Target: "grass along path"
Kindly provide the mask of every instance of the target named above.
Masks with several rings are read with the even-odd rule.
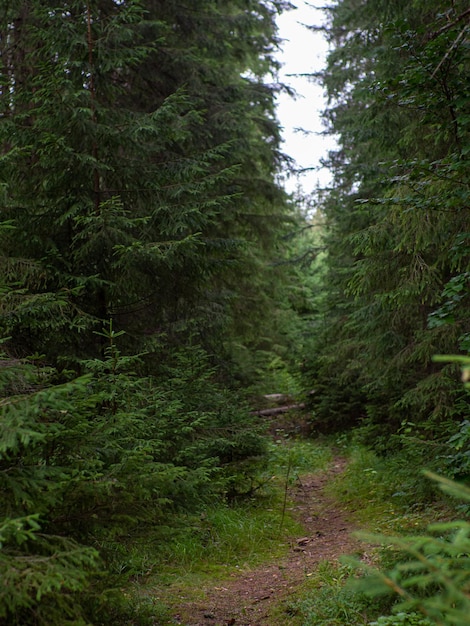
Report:
[[[390,563],[391,551],[357,541],[352,533],[356,530],[376,531],[387,534],[418,532],[430,522],[448,517],[448,513],[438,499],[431,505],[417,507],[416,495],[428,486],[413,479],[413,473],[405,464],[377,458],[371,452],[361,448],[348,447],[345,451],[348,461],[342,456],[333,457],[330,446],[310,441],[281,439],[271,446],[271,463],[260,481],[264,486],[251,501],[229,506],[216,506],[168,537],[166,552],[162,554],[159,542],[158,558],[144,575],[135,578],[133,594],[151,606],[152,626],[365,626],[382,615],[388,615],[395,601],[393,597],[375,599],[355,591],[344,584],[358,575],[355,569],[338,561],[341,556],[356,554],[364,564]]]
[[[181,602],[178,608],[176,621],[187,626],[223,626],[232,624],[238,626],[272,626],[276,623],[285,624],[288,615],[275,617],[273,607],[279,612],[279,605],[293,596],[323,561],[336,561],[341,555],[353,552],[358,543],[351,537],[352,526],[333,500],[324,493],[325,483],[344,469],[345,459],[338,458],[334,460],[328,470],[317,474],[302,475],[289,488],[290,505],[288,513],[298,519],[304,530],[303,535],[287,538],[288,555],[280,560],[235,574],[219,584],[209,585],[203,589],[201,599]]]
[[[266,473],[271,479],[265,494],[254,500],[251,507],[242,511],[227,510],[221,523],[221,510],[208,511],[199,524],[205,526],[207,533],[206,545],[191,549],[194,553],[192,558],[187,558],[188,547],[183,549],[175,544],[169,552],[181,554],[161,568],[156,576],[150,576],[144,584],[139,580],[140,592],[169,608],[167,619],[157,624],[179,624],[185,626],[272,626],[298,623],[289,613],[292,600],[298,597],[304,585],[315,578],[319,565],[326,562],[337,565],[339,556],[358,550],[358,542],[351,536],[354,526],[334,499],[326,493],[325,486],[345,470],[345,458],[332,458],[330,448],[312,442],[279,440],[272,448],[272,462]]]

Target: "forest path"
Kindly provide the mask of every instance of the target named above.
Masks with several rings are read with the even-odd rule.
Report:
[[[269,616],[272,606],[288,599],[316,568],[321,561],[337,561],[340,556],[351,553],[358,548],[358,542],[350,535],[355,529],[337,503],[324,492],[325,485],[344,470],[346,465],[346,459],[336,457],[328,469],[319,473],[304,475],[290,486],[288,496],[291,503],[288,511],[300,521],[304,529],[304,535],[289,540],[289,554],[285,559],[236,574],[230,579],[203,590],[203,599],[181,603],[178,608],[177,623],[187,626],[273,626],[273,621]]]

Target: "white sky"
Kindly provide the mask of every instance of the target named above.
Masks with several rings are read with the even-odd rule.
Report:
[[[318,186],[327,186],[331,179],[329,172],[320,166],[320,161],[335,144],[331,137],[325,137],[320,134],[324,130],[320,116],[321,112],[326,106],[322,87],[313,83],[304,77],[296,77],[291,74],[308,74],[323,69],[328,46],[322,34],[308,30],[301,24],[314,25],[321,25],[324,20],[324,13],[316,7],[324,6],[324,0],[292,0],[297,9],[286,12],[278,18],[278,34],[284,41],[278,57],[283,65],[279,73],[279,80],[293,88],[298,94],[295,100],[284,94],[278,97],[277,115],[283,130],[283,151],[295,159],[299,168],[314,168],[313,170],[286,180],[284,185],[289,192],[295,191],[300,187],[301,192],[309,194]],[[296,131],[299,127],[307,132]]]

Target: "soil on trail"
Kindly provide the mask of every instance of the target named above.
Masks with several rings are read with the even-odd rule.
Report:
[[[269,616],[269,610],[272,604],[278,604],[289,597],[295,590],[315,569],[321,561],[337,561],[341,555],[350,554],[358,547],[358,543],[351,535],[354,528],[335,502],[323,492],[325,484],[344,470],[346,461],[337,457],[328,471],[319,474],[303,476],[290,489],[289,497],[292,504],[289,509],[304,527],[304,535],[291,539],[289,555],[283,561],[270,564],[238,574],[231,579],[211,588],[204,589],[204,600],[180,604],[176,618],[179,623],[188,626],[272,626]]]

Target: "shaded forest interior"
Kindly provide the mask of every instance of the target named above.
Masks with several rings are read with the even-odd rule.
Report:
[[[193,0],[73,0],[67,1],[7,0],[0,6],[0,342],[0,513],[0,626],[156,624],[156,617],[143,616],[125,592],[126,567],[116,568],[131,539],[141,535],[163,545],[170,530],[216,501],[225,505],[253,497],[271,448],[264,417],[277,414],[267,395],[280,394],[309,415],[298,423],[298,433],[351,438],[383,458],[397,458],[409,471],[408,498],[433,499],[420,474],[423,467],[466,486],[470,475],[470,428],[468,382],[470,375],[470,13],[467,0],[333,0],[325,10],[324,34],[331,45],[327,65],[314,79],[321,82],[329,99],[323,122],[339,144],[328,156],[333,185],[304,197],[286,194],[282,183],[294,166],[283,151],[274,99],[289,87],[276,82],[277,15],[292,8],[285,0]],[[464,624],[455,611],[469,612],[465,593],[424,612],[432,624]],[[467,573],[469,548],[459,565]]]

